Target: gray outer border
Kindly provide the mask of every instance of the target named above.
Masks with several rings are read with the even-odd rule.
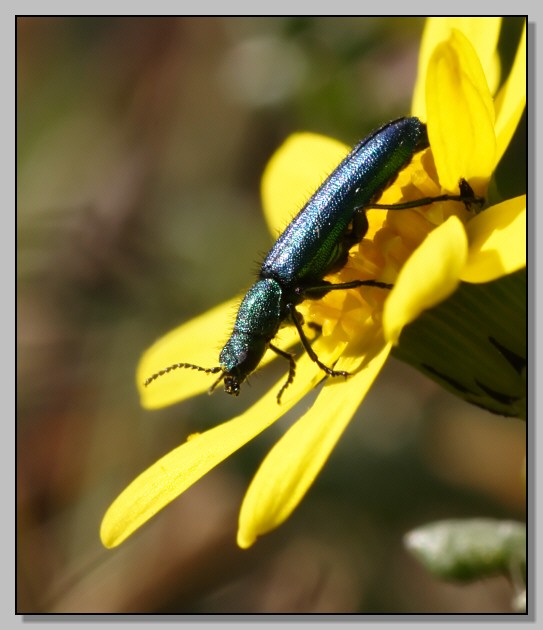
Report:
[[[115,627],[120,623],[154,624],[162,622],[181,622],[184,628],[204,629],[219,624],[223,627],[238,627],[239,623],[266,624],[267,629],[286,624],[299,626],[345,623],[385,629],[393,624],[430,622],[434,625],[445,623],[449,629],[452,624],[472,622],[468,627],[476,627],[482,622],[514,625],[534,622],[537,617],[537,594],[542,592],[536,578],[536,567],[541,564],[541,546],[535,544],[536,503],[535,498],[535,459],[537,434],[535,425],[536,403],[536,366],[532,352],[530,356],[528,416],[527,479],[534,481],[528,484],[528,539],[531,552],[528,564],[528,599],[529,613],[525,615],[259,615],[188,615],[184,616],[158,615],[14,615],[15,602],[13,570],[9,562],[4,561],[1,616],[2,628],[9,628],[21,622],[28,623],[62,624],[65,629],[81,623]],[[3,187],[5,207],[10,208],[9,197],[13,194],[13,208],[15,208],[15,165],[10,139],[14,138],[15,102],[15,15],[75,14],[106,15],[149,14],[149,4],[134,1],[129,6],[133,13],[126,13],[126,3],[96,0],[92,5],[79,3],[76,12],[72,3],[57,1],[47,4],[47,14],[43,4],[35,1],[23,2],[14,7],[3,5],[0,21],[2,47],[6,49],[1,61],[4,83],[13,87],[13,99],[3,99],[3,167],[1,173],[6,181]],[[537,89],[538,70],[541,66],[541,47],[536,47],[537,25],[540,20],[541,4],[527,3],[525,7],[496,0],[491,6],[497,14],[508,15],[513,7],[516,15],[528,14],[528,122],[530,133],[528,146],[529,208],[529,268],[537,271],[528,275],[529,337],[534,340],[535,356],[541,355],[541,343],[535,333],[538,309],[536,287],[538,266],[536,243],[543,243],[542,224],[536,220],[537,197],[535,189],[536,159],[541,137],[535,118],[537,96],[533,86]],[[6,414],[6,422],[0,423],[4,453],[1,460],[8,473],[1,477],[5,486],[2,496],[10,505],[15,506],[13,473],[15,469],[14,454],[14,423],[10,422],[10,414]],[[263,11],[262,15],[305,14],[328,15],[331,7],[330,2],[283,2],[277,0]],[[1,268],[5,278],[3,287],[15,285],[14,274],[9,273],[15,254],[9,245],[14,242],[15,216],[2,212],[2,220],[7,223],[1,233],[7,244],[1,250],[5,261]],[[4,559],[14,557],[15,521],[3,518]],[[14,311],[4,313],[2,332],[2,348],[11,348],[11,331],[15,329]],[[437,4],[426,0],[408,3],[415,15],[436,15]],[[485,15],[474,12],[473,1],[458,0],[452,5],[447,5],[455,15]],[[208,2],[204,13],[200,4],[197,11],[190,11],[185,4],[183,14],[209,15],[224,14],[224,7],[217,2]],[[177,14],[181,6],[173,2],[154,2],[154,15]],[[334,15],[347,15],[366,8],[348,1],[333,5]],[[1,383],[9,391],[15,391],[13,364],[4,365]],[[249,7],[254,11],[254,5],[230,1],[227,6],[233,15],[244,15]],[[395,0],[386,6],[388,15],[404,15],[406,5]],[[11,356],[5,350],[2,357]]]

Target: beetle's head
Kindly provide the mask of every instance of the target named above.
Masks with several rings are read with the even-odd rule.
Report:
[[[213,391],[220,382],[224,380],[224,389],[226,393],[235,396],[239,395],[241,385],[247,378],[258,366],[266,350],[267,343],[259,338],[236,332],[231,337],[225,345],[220,354],[220,365],[223,372],[217,380],[212,386],[209,391]]]
[[[240,391],[240,385],[241,383],[237,377],[233,375],[224,375],[224,386],[225,392],[229,394],[234,396],[238,396]]]
[[[247,378],[247,374],[240,374],[238,370],[236,369],[230,371],[223,370],[218,379],[211,386],[208,391],[211,394],[222,381],[224,382],[224,390],[227,394],[238,397],[239,396],[241,383]]]

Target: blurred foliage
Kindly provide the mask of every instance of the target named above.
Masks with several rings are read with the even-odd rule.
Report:
[[[526,526],[522,523],[480,518],[470,519],[446,520],[428,524],[409,532],[404,538],[405,547],[433,574],[442,579],[462,581],[481,579],[501,573],[513,582],[520,593],[525,592],[526,576]]]
[[[118,550],[105,551],[98,540],[99,523],[108,504],[137,473],[191,434],[234,416],[262,392],[281,366],[263,370],[240,400],[217,394],[153,413],[140,410],[134,382],[135,366],[142,351],[167,330],[249,286],[258,261],[271,242],[260,213],[259,178],[268,157],[290,132],[303,129],[329,134],[352,144],[381,122],[409,112],[422,18],[228,18],[26,17],[17,19],[17,99],[18,391],[17,478],[18,485],[17,606],[18,612],[185,613],[273,612],[402,613],[425,612],[510,612],[512,587],[502,576],[462,587],[435,582],[402,548],[402,534],[423,522],[452,517],[524,518],[525,424],[496,418],[457,400],[406,366],[392,362],[386,367],[312,491],[288,523],[246,552],[235,548],[236,517],[243,493],[259,461],[286,426],[286,418],[202,480]],[[509,191],[517,187],[516,152],[524,149],[516,140],[503,167]],[[503,41],[504,63],[520,30],[512,17]]]

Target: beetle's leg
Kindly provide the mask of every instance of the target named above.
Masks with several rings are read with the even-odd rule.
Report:
[[[369,223],[365,212],[366,208],[364,207],[360,207],[355,210],[353,217],[351,231],[353,240],[353,244],[361,241],[366,234],[369,228]]]
[[[294,357],[291,353],[282,350],[270,343],[269,348],[275,352],[275,353],[289,361],[289,371],[287,379],[285,383],[281,388],[277,396],[277,403],[280,404],[282,395],[289,385],[293,382],[295,375],[296,369],[296,365]]]
[[[393,204],[381,204],[375,203],[364,205],[365,209],[375,209],[398,210],[407,209],[427,205],[435,202],[452,201],[458,201],[463,202],[469,211],[472,205],[481,206],[485,203],[485,199],[475,195],[473,190],[467,181],[462,177],[459,182],[460,195],[455,195],[445,194],[433,197],[427,197],[405,202]]]
[[[333,290],[343,290],[360,287],[361,286],[368,286],[386,289],[390,289],[395,285],[375,280],[355,280],[349,282],[333,284],[331,283],[324,283],[320,285],[312,286],[303,290],[304,297],[308,299],[317,299],[321,297],[326,293]]]
[[[329,376],[342,376],[346,377],[350,375],[348,372],[340,370],[335,370],[327,366],[321,362],[312,347],[304,332],[301,324],[299,320],[299,315],[293,304],[288,304],[287,309],[289,312],[292,320],[298,332],[300,339],[305,350],[311,359]]]

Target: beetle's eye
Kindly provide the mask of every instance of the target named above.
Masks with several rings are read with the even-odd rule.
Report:
[[[234,396],[238,396],[240,391],[240,384],[236,377],[230,376],[226,376],[224,382],[225,392],[229,394]]]

